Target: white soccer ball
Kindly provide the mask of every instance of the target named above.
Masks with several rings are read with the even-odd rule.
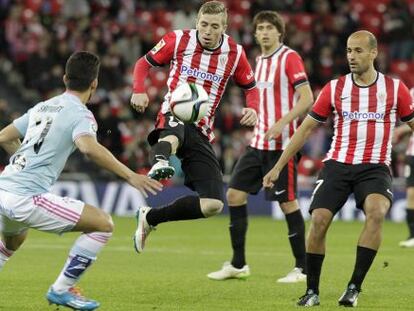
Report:
[[[171,94],[170,107],[172,113],[175,117],[183,122],[187,123],[191,123],[196,122],[208,115],[211,108],[211,104],[209,102],[209,97],[207,93],[203,87],[199,85],[192,83],[183,83],[176,88]]]

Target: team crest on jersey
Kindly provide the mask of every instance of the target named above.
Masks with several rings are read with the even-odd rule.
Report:
[[[227,56],[225,55],[220,55],[219,58],[219,65],[222,67],[224,67],[227,61]]]
[[[385,93],[378,93],[377,96],[379,102],[381,103],[385,103],[386,95]]]
[[[27,163],[26,157],[25,156],[21,154],[18,154],[13,158],[12,163],[13,168],[17,171],[21,171],[22,170],[26,167]]]
[[[161,39],[157,44],[158,45],[154,46],[152,50],[150,51],[154,54],[156,53],[163,48],[166,44],[164,40],[165,39]]]

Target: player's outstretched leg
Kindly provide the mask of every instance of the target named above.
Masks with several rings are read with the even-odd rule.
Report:
[[[0,271],[1,271],[6,262],[7,262],[12,255],[13,255],[14,251],[8,249],[3,242],[3,241],[0,240]]]
[[[60,274],[54,283],[49,289],[46,295],[46,298],[50,304],[54,304],[71,308],[75,310],[95,310],[100,304],[94,300],[86,298],[80,294],[79,290],[75,286],[84,273],[96,259],[99,252],[105,246],[112,235],[113,225],[111,217],[99,209],[85,205],[80,220],[72,231],[82,231],[84,232],[75,242],[70,252],[65,265]]]
[[[80,310],[84,311],[93,310],[97,309],[100,305],[99,302],[83,297],[78,288],[73,287],[62,293],[57,293],[51,286],[47,293],[46,297],[50,305],[64,306],[70,308],[74,310]]]
[[[3,240],[0,240],[0,271],[1,271],[6,262],[7,262],[14,253],[21,245],[25,240],[27,236],[27,230],[23,230],[25,231],[15,234],[11,235],[2,233],[4,234]],[[1,224],[3,227],[7,226],[7,220],[6,223],[2,221]]]
[[[141,253],[144,249],[146,240],[150,232],[159,224],[164,222],[205,218],[210,217],[219,213],[220,213],[223,207],[223,202],[216,199],[200,198],[197,196],[185,196],[165,206],[158,208],[142,207],[137,210],[137,227],[133,239],[136,252]]]
[[[147,221],[146,216],[148,213],[152,208],[151,207],[143,206],[144,207],[140,207],[136,213],[137,224],[137,228],[133,238],[134,243],[134,247],[137,253],[142,253],[144,249],[146,239],[152,230],[155,230],[155,227],[149,225]]]

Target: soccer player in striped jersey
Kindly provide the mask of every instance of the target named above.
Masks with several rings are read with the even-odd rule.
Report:
[[[312,130],[332,114],[334,121],[334,135],[330,150],[325,159],[325,164],[317,180],[310,207],[311,224],[307,241],[306,263],[307,267],[307,290],[298,302],[298,306],[312,306],[319,305],[319,283],[322,265],[325,255],[326,234],[334,216],[342,207],[350,194],[354,194],[357,207],[365,213],[365,224],[360,235],[356,251],[356,259],[353,273],[344,292],[338,301],[339,305],[356,307],[363,281],[376,255],[381,242],[382,224],[392,202],[392,179],[389,167],[391,158],[391,137],[398,117],[412,129],[414,128],[414,108],[409,91],[402,81],[389,77],[375,70],[374,61],[377,55],[377,41],[374,35],[367,31],[361,30],[350,35],[347,41],[347,58],[351,73],[330,81],[321,91],[311,111],[294,135],[277,163],[264,178],[263,183],[264,187],[271,187],[277,179],[282,169],[303,145]]]
[[[232,78],[245,92],[247,108],[243,108],[243,115],[240,121],[242,125],[255,126],[257,119],[256,111],[259,97],[253,72],[242,47],[224,33],[227,26],[227,10],[223,3],[218,1],[210,1],[203,4],[199,10],[195,29],[187,30],[177,30],[168,34],[148,53],[137,61],[134,71],[134,93],[131,99],[132,106],[139,112],[143,112],[148,104],[148,97],[145,92],[144,82],[151,66],[169,65],[170,69],[167,85],[168,89],[157,118],[155,129],[147,139],[152,146],[154,164],[148,174],[151,178],[160,179],[171,177],[174,172],[168,161],[171,154],[176,154],[182,161],[182,168],[185,175],[185,185],[196,192],[199,196],[185,196],[162,208],[141,207],[137,213],[138,226],[134,238],[136,252],[141,253],[144,247],[145,240],[152,228],[163,222],[204,218],[220,213],[223,207],[223,189],[221,168],[211,145],[214,139],[213,129],[215,112],[229,79]],[[192,82],[200,85],[207,91],[212,108],[207,116],[193,124],[184,124],[173,116],[170,111],[171,92],[179,85],[186,82]]]
[[[253,24],[256,39],[261,49],[262,55],[257,58],[255,76],[260,94],[259,113],[259,120],[254,131],[254,138],[244,154],[237,163],[232,175],[227,193],[230,215],[230,232],[233,255],[231,262],[225,262],[222,268],[218,271],[208,274],[209,278],[215,280],[224,280],[234,278],[245,278],[249,276],[250,271],[245,258],[245,238],[248,226],[247,215],[247,200],[248,194],[256,194],[262,187],[262,179],[266,172],[274,166],[297,127],[297,118],[309,109],[313,101],[313,95],[308,82],[303,62],[299,54],[282,43],[285,32],[285,26],[282,18],[278,13],[271,11],[261,11],[254,17]],[[288,228],[288,235],[295,261],[294,269],[278,281],[282,283],[294,283],[306,280],[305,269],[305,224],[296,199],[296,158],[290,160],[288,165],[284,168],[278,181],[273,188],[266,188],[266,200],[277,201],[286,217]]]
[[[0,131],[0,144],[11,156],[10,161],[0,176],[0,225],[2,236],[0,243],[0,270],[26,239],[30,227],[41,231],[60,234],[71,231],[82,232],[70,250],[66,263],[60,274],[49,290],[46,297],[49,303],[68,307],[77,310],[93,310],[99,307],[99,303],[81,296],[74,287],[80,278],[97,258],[98,253],[107,243],[112,234],[113,224],[111,217],[102,210],[75,199],[55,195],[49,192],[62,171],[69,156],[77,148],[100,166],[113,172],[123,178],[132,186],[143,192],[155,193],[163,187],[160,183],[144,175],[138,175],[114,158],[112,154],[96,140],[97,125],[93,114],[87,109],[86,105],[98,86],[99,58],[90,52],[78,52],[70,56],[66,64],[64,80],[66,92],[37,104],[25,114]]]

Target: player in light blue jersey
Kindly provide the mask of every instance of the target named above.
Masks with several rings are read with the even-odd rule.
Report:
[[[77,148],[100,166],[116,174],[147,196],[147,191],[154,194],[163,188],[160,183],[144,175],[136,174],[116,159],[107,149],[97,142],[96,136],[97,126],[94,116],[85,106],[98,86],[99,58],[93,54],[88,52],[77,52],[70,57],[66,64],[64,80],[66,92],[36,105],[25,114],[0,131],[0,144],[11,156],[10,162],[0,176],[0,227],[2,231],[2,238],[0,242],[0,269],[26,239],[28,227],[59,234],[70,231],[78,231],[82,232],[70,251],[66,264],[55,282],[50,288],[46,297],[50,303],[66,306],[78,310],[93,310],[99,307],[99,303],[81,296],[73,290],[74,286],[85,271],[96,259],[98,253],[111,237],[114,226],[111,217],[102,210],[74,199],[53,195],[49,190],[60,174],[70,154]]]

